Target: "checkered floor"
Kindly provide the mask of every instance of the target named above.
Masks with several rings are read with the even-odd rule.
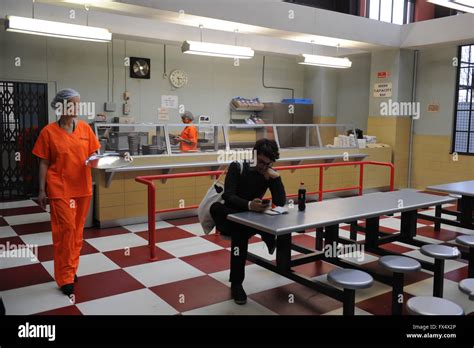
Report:
[[[49,213],[42,210],[33,200],[0,203],[0,244],[8,246],[26,244],[39,246],[37,257],[6,257],[0,253],[0,292],[8,315],[48,314],[63,315],[117,314],[172,315],[178,314],[261,315],[290,314],[295,315],[342,314],[342,303],[248,262],[244,287],[249,296],[248,303],[243,306],[235,305],[231,298],[228,277],[229,273],[230,243],[213,234],[204,236],[196,217],[158,222],[156,250],[159,260],[152,262],[148,260],[149,250],[147,246],[147,224],[141,224],[105,229],[86,229],[75,294],[74,305],[60,292],[53,278],[53,252]],[[356,297],[356,314],[369,315],[390,315],[391,291],[389,286],[376,281],[370,289],[358,291]],[[457,283],[467,277],[467,262],[459,260],[445,262],[445,297],[461,305],[467,314],[474,311],[474,302],[458,290]],[[443,225],[441,232],[433,232],[433,222],[422,220],[418,224],[418,237],[426,242],[441,244],[453,244],[456,237],[461,234],[474,234],[474,231]],[[405,300],[414,295],[431,295],[433,278],[430,272],[422,271],[407,277],[405,288]],[[326,281],[326,273],[337,267],[322,261],[296,267],[298,271],[311,277]],[[383,246],[389,250],[427,260],[415,247],[396,242]],[[263,242],[258,237],[252,237],[248,250],[265,258],[275,260],[275,255],[269,255]],[[400,226],[400,218],[396,215],[381,219],[381,228],[387,232],[396,232]],[[315,232],[308,232],[304,234],[295,234],[293,242],[313,248],[315,243]],[[362,262],[352,258],[351,262],[361,263],[368,269],[378,269],[377,256],[368,254]],[[340,225],[340,235],[348,237],[350,228],[346,225]],[[426,210],[427,214],[434,215],[434,210]],[[365,235],[359,234],[357,239],[363,239]]]

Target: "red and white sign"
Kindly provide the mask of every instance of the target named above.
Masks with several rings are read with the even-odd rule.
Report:
[[[377,72],[377,77],[380,78],[388,78],[390,76],[390,72],[386,71],[381,71]]]

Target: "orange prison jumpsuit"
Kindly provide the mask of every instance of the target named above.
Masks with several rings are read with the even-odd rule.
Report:
[[[54,272],[56,281],[59,287],[73,283],[79,264],[79,258],[83,241],[83,230],[92,196],[92,182],[91,169],[85,166],[85,161],[89,156],[99,149],[100,145],[96,136],[89,125],[82,121],[77,121],[75,131],[70,134],[59,126],[56,121],[42,129],[33,149],[33,154],[40,158],[49,160],[49,165],[46,176],[46,189],[51,209],[51,220],[54,255]]]
[[[193,126],[186,126],[182,132],[180,133],[181,138],[194,142],[194,144],[188,144],[184,142],[180,142],[180,151],[184,151],[182,152],[197,150],[198,134],[197,128]]]

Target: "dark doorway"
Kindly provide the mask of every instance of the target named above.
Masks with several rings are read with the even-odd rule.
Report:
[[[38,161],[32,154],[32,149],[41,129],[48,123],[47,92],[47,83],[35,83],[0,81],[0,125],[1,165],[0,174],[1,178],[0,189],[0,201],[12,200],[32,197],[38,194]]]

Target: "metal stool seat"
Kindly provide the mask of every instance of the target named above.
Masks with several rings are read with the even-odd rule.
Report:
[[[433,292],[433,296],[443,298],[444,269],[446,259],[454,259],[458,258],[461,254],[457,247],[453,247],[442,245],[430,244],[432,245],[425,245],[421,247],[420,251],[423,255],[431,257],[435,259],[434,268],[434,277]]]
[[[420,252],[425,255],[436,259],[440,259],[444,260],[449,259],[454,259],[459,258],[460,254],[459,248],[442,245],[432,244],[428,244],[430,245],[425,245],[421,247]]]
[[[468,295],[470,300],[474,301],[474,278],[469,278],[461,281],[458,286],[460,290],[464,293]]]
[[[355,290],[360,289],[369,288],[373,283],[373,279],[371,275],[365,272],[359,270],[349,269],[336,269],[328,273],[327,278],[329,282],[344,289],[343,314],[346,315],[354,315],[355,305]]]
[[[442,298],[434,297],[421,296],[410,298],[407,302],[407,306],[408,312],[412,315],[464,315],[464,311],[460,306],[453,302]]]
[[[392,297],[392,315],[401,315],[403,308],[403,297],[404,277],[404,273],[415,272],[421,270],[421,263],[414,259],[404,256],[398,256],[391,255],[387,256],[384,256],[379,259],[379,264],[384,268],[388,270],[393,272]]]

